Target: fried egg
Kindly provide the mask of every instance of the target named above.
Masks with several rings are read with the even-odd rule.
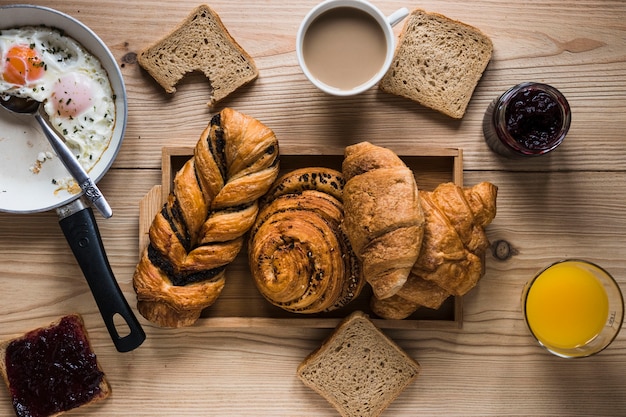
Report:
[[[33,27],[29,26],[0,31],[0,94],[34,99],[43,103],[43,109],[51,124],[65,140],[83,166],[88,171],[95,165],[110,143],[115,123],[115,98],[106,72],[97,58],[92,55],[73,39],[64,35],[58,30],[46,27]]]

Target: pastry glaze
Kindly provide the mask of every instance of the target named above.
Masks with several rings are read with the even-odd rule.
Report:
[[[214,303],[224,287],[226,266],[232,262],[242,248],[245,234],[253,224],[258,212],[258,199],[268,191],[278,174],[278,143],[273,131],[253,118],[227,108],[213,117],[197,143],[193,156],[176,174],[172,191],[162,209],[155,217],[149,231],[150,242],[143,254],[134,274],[133,283],[137,295],[139,312],[147,319],[163,327],[179,327],[192,325],[199,317],[202,311]]]

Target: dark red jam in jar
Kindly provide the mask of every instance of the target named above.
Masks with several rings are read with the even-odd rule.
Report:
[[[6,350],[6,372],[15,411],[18,416],[48,416],[75,408],[88,402],[100,393],[101,385],[104,375],[100,369],[91,348],[81,320],[78,316],[71,315],[62,318],[58,324],[32,331],[21,337],[10,342]]]
[[[550,85],[539,83],[522,83],[508,90],[490,105],[485,114],[483,122],[483,130],[486,141],[492,150],[507,157],[519,157],[543,155],[553,150],[560,145],[568,132],[571,120],[570,106],[564,96],[556,89]]]

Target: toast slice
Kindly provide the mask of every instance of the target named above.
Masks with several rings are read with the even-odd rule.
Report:
[[[67,411],[88,405],[107,398],[111,391],[110,387],[91,347],[82,318],[77,314],[65,316],[47,326],[30,331],[23,335],[0,344],[0,372],[8,388],[16,414],[20,416],[58,416]]]
[[[477,28],[436,13],[429,13],[420,9],[414,9],[408,17],[400,34],[392,65],[379,84],[382,91],[410,99],[430,108],[456,119],[461,119],[464,115],[475,88],[492,56],[493,48],[491,40]]]
[[[320,347],[309,355],[298,367],[297,374],[304,384],[319,393],[344,417],[375,417],[380,415],[419,374],[420,365],[409,356],[369,320],[368,316],[360,311],[356,311],[342,321],[329,337]]]
[[[216,12],[206,5],[199,5],[180,25],[159,41],[141,51],[138,57],[138,62],[169,94],[176,91],[176,85],[186,74],[198,71],[203,73],[210,81],[212,93],[208,104],[211,106],[223,99],[240,87],[256,79],[259,73],[253,59],[235,40],[229,33]]]

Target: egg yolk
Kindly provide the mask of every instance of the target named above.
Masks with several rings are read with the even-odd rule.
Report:
[[[59,116],[67,118],[74,117],[84,112],[93,105],[93,96],[92,81],[86,76],[79,73],[69,73],[60,78],[53,88],[51,99],[53,105],[56,112]]]
[[[45,71],[45,64],[41,59],[37,51],[29,45],[20,45],[13,45],[7,52],[5,58],[5,64],[2,76],[5,81],[17,85],[25,85],[29,82],[36,80],[42,77]]]

